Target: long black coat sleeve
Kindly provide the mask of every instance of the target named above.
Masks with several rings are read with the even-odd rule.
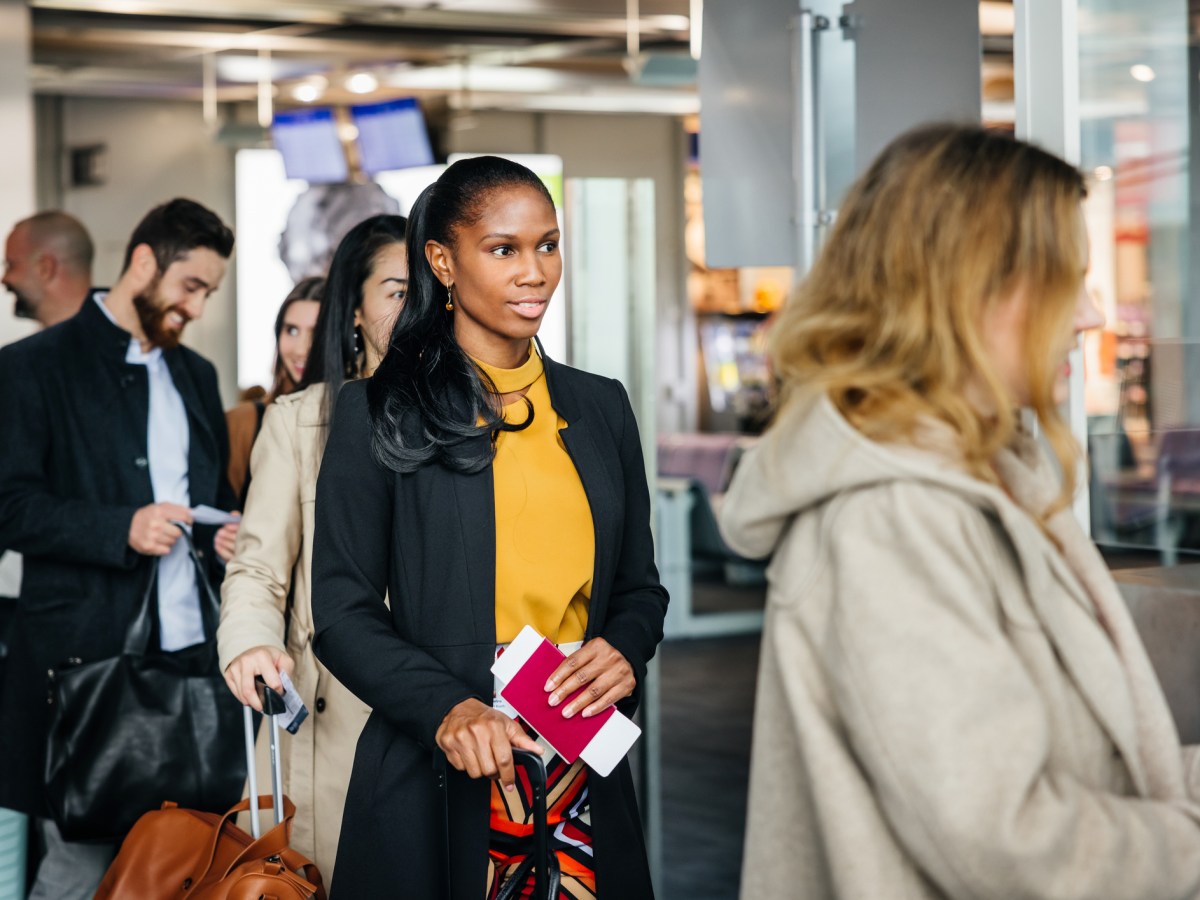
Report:
[[[395,629],[385,601],[398,529],[393,526],[394,480],[401,477],[381,468],[371,451],[371,429],[364,382],[346,385],[339,397],[317,483],[312,580],[312,605],[315,628],[314,651],[329,670],[357,696],[410,737],[432,750],[437,729],[446,713],[459,702],[478,695],[427,652],[404,639]],[[397,595],[391,602],[406,602]]]

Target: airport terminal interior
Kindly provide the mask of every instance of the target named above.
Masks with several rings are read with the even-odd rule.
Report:
[[[846,188],[891,138],[926,120],[975,121],[1035,141],[1075,162],[1088,178],[1089,292],[1107,325],[1087,336],[1072,368],[1069,422],[1088,452],[1087,474],[1075,510],[1112,568],[1138,621],[1185,739],[1200,739],[1200,709],[1188,687],[1200,679],[1200,404],[1200,300],[1200,113],[1200,5],[1193,0],[510,0],[11,0],[0,0],[0,227],[40,210],[62,209],[83,221],[96,241],[95,285],[116,281],[129,232],[146,209],[174,196],[192,197],[228,221],[238,237],[228,276],[185,341],[215,364],[225,407],[270,379],[275,349],[271,326],[283,295],[353,223],[378,211],[407,214],[418,194],[456,159],[485,153],[510,157],[532,168],[548,186],[563,228],[564,278],[540,333],[549,357],[623,381],[638,416],[651,488],[657,563],[671,597],[663,643],[650,672],[633,761],[657,892],[667,900],[725,900],[739,893],[756,670],[767,583],[766,563],[741,557],[723,541],[716,520],[732,474],[768,424],[778,396],[765,346],[774,317],[819,252]],[[25,821],[0,809],[0,900],[25,897]],[[36,324],[15,318],[0,298],[0,345],[34,334]],[[1197,652],[1180,652],[1181,633]]]

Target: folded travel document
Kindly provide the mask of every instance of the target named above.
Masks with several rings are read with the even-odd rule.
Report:
[[[581,712],[569,719],[562,716],[562,710],[583,688],[573,693],[555,708],[549,705],[549,694],[544,689],[546,681],[566,657],[560,649],[527,625],[497,659],[491,670],[502,685],[500,694],[555,752],[571,764],[581,757],[598,775],[607,776],[630,749],[640,734],[640,728],[613,707],[593,717],[584,718]]]
[[[240,515],[230,513],[205,505],[200,505],[191,510],[194,524],[218,526],[240,521]]]

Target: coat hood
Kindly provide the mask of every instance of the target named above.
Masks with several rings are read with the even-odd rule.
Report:
[[[879,444],[865,437],[843,417],[825,395],[812,400],[793,404],[784,409],[776,423],[742,460],[721,506],[720,527],[726,542],[737,552],[750,558],[770,557],[795,517],[826,503],[836,495],[897,480],[932,482],[978,497],[982,506],[996,489],[970,476],[956,457],[949,429],[934,425],[922,439],[922,449],[912,446]]]

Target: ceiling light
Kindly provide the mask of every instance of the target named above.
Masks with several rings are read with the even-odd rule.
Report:
[[[298,101],[304,103],[310,103],[318,99],[321,92],[315,85],[307,83],[303,83],[293,88],[292,93],[293,97]]]
[[[1106,165],[1102,165],[1095,168],[1093,173],[1097,181],[1108,181],[1112,179],[1114,175],[1114,172],[1112,168]]]
[[[477,92],[525,92],[536,93],[564,89],[571,80],[560,71],[545,68],[474,65],[466,67],[459,65],[448,65],[406,69],[389,74],[386,80],[389,87],[411,90],[441,90],[448,91],[469,90]]]
[[[346,89],[352,93],[359,94],[367,94],[376,90],[379,85],[379,81],[373,74],[366,72],[360,72],[352,75],[346,79],[345,84]]]
[[[1144,83],[1148,83],[1154,81],[1156,77],[1155,70],[1148,65],[1142,64],[1134,64],[1130,70],[1130,74],[1134,79]]]

